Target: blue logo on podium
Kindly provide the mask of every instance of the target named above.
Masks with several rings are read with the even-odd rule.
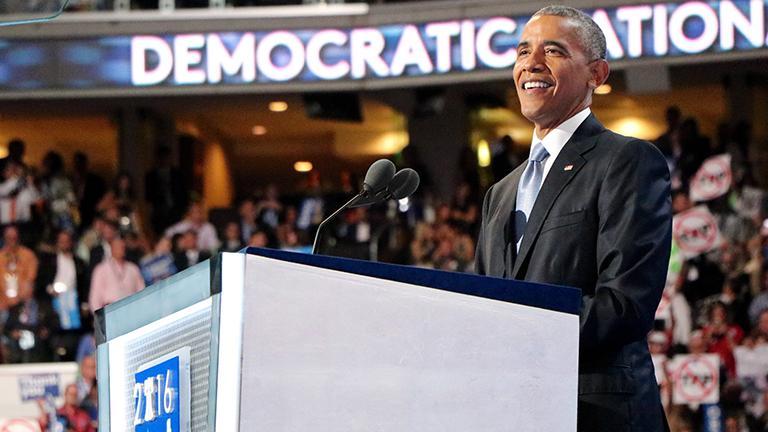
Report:
[[[184,432],[188,431],[189,414],[189,347],[165,356],[155,361],[143,366],[139,372],[135,373],[135,384],[133,390],[133,423],[135,432]]]

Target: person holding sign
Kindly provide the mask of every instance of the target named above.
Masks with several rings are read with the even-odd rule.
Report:
[[[663,431],[667,428],[646,340],[663,290],[671,245],[671,209],[669,169],[661,152],[648,142],[618,135],[604,128],[590,112],[593,91],[607,80],[606,42],[602,31],[589,16],[568,6],[550,6],[537,11],[522,31],[513,76],[523,115],[535,125],[529,160],[490,188],[485,198],[476,257],[476,271],[481,274],[581,288],[578,430],[584,432]]]

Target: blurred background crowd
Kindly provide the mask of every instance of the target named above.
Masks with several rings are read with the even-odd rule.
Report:
[[[70,161],[51,150],[39,162],[26,159],[24,137],[8,142],[8,156],[0,160],[0,222],[2,233],[0,252],[0,359],[4,363],[78,361],[80,368],[79,380],[66,388],[64,406],[55,409],[68,419],[72,431],[94,430],[97,404],[93,322],[94,311],[222,252],[237,251],[248,245],[308,252],[318,223],[355,193],[360,185],[358,173],[341,172],[336,182],[328,181],[315,170],[306,174],[300,193],[283,194],[278,184],[257,185],[230,208],[209,208],[183,186],[167,147],[158,147],[153,168],[145,175],[146,190],[135,191],[133,173],[121,172],[114,178],[103,178],[90,170],[88,155],[78,152]],[[723,410],[728,431],[768,431],[768,230],[764,195],[756,182],[749,152],[750,128],[748,124],[721,124],[716,137],[702,136],[695,120],[674,107],[667,109],[668,130],[654,142],[666,157],[673,176],[673,205],[676,215],[694,207],[688,191],[693,177],[707,157],[730,154],[733,181],[727,194],[703,203],[716,218],[722,239],[718,248],[680,261],[660,309],[655,330],[648,336],[662,395],[674,431],[701,430],[701,408],[696,404],[674,404],[671,395],[678,376],[671,367],[678,355],[711,353],[719,356],[719,407]],[[347,211],[322,235],[321,253],[419,266],[450,271],[471,272],[483,193],[475,174],[467,170],[451,201],[438,201],[431,189],[432,182],[422,170],[423,188],[412,198]],[[498,180],[527,158],[527,148],[505,135],[493,146],[492,175]],[[744,212],[743,191],[759,191],[757,208]],[[392,155],[399,166],[421,167],[418,155]],[[50,410],[42,409],[41,425],[46,425]]]

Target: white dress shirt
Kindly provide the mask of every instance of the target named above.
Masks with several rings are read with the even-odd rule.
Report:
[[[542,180],[542,185],[546,177],[554,162],[565,145],[576,130],[591,113],[590,108],[585,108],[549,132],[543,139],[539,139],[534,132],[532,139],[531,150],[536,142],[541,141],[549,156],[544,159],[544,170]]]
[[[72,255],[59,252],[57,255],[57,271],[54,279],[54,283],[60,282],[64,284],[68,290],[77,288],[77,282],[76,267],[74,259]]]

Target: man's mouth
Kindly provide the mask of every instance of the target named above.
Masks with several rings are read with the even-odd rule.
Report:
[[[535,89],[544,89],[548,88],[552,86],[553,85],[549,83],[544,81],[537,81],[533,80],[535,81],[528,81],[523,83],[522,87],[524,90]]]

